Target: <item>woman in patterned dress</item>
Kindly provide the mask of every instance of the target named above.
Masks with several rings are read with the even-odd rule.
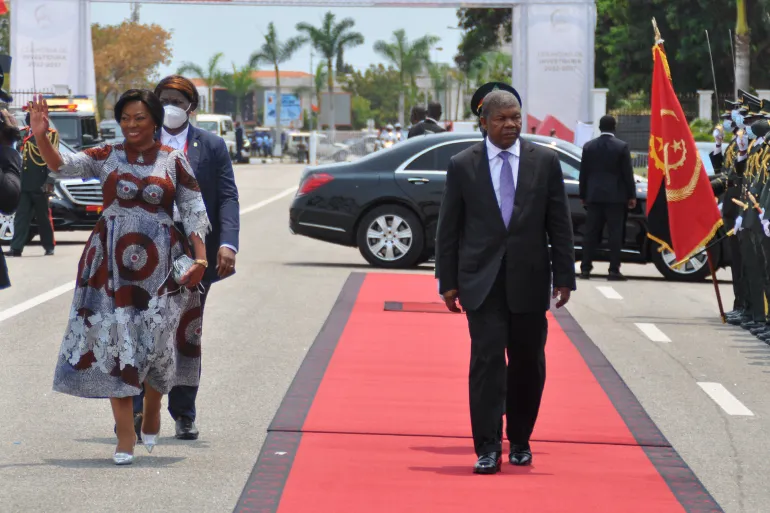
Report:
[[[156,130],[163,124],[164,110],[158,98],[148,90],[129,90],[121,96],[114,110],[125,138],[124,144],[107,145],[70,155],[60,155],[44,136],[39,139],[39,150],[56,177],[100,178],[103,194],[103,212],[86,245],[79,264],[74,299],[56,367],[53,387],[55,391],[81,397],[110,398],[118,441],[113,459],[116,464],[131,464],[136,440],[133,422],[132,397],[139,394],[144,383],[145,395],[142,435],[144,445],[150,453],[160,430],[161,397],[176,385],[198,385],[200,359],[200,296],[196,288],[207,266],[204,239],[210,225],[197,182],[183,152],[162,146],[155,139]],[[31,129],[34,134],[46,133],[49,125],[47,104],[41,96],[30,103]],[[173,275],[173,261],[184,254],[196,260],[177,285]],[[186,233],[180,233],[174,222],[175,204]]]

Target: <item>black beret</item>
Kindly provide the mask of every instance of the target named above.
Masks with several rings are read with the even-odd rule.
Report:
[[[511,86],[502,82],[490,82],[481,86],[474,94],[471,100],[471,111],[475,116],[480,117],[483,100],[486,96],[488,94],[494,90],[498,89],[507,91],[513,94],[517,99],[520,105],[522,105],[521,97],[517,91]]]

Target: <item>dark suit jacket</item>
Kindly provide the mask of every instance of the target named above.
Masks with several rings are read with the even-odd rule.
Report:
[[[636,189],[630,153],[627,143],[613,136],[603,135],[586,143],[583,148],[582,158],[580,168],[580,198],[587,203],[626,203],[631,199],[636,198]]]
[[[479,308],[489,293],[505,256],[508,305],[513,313],[542,312],[550,307],[550,286],[575,289],[574,247],[571,219],[559,159],[554,151],[521,140],[518,178],[513,213],[507,230],[494,193],[485,141],[463,151],[451,159],[439,219],[437,241],[437,271],[441,293],[454,289],[458,289],[461,306],[470,311]]]
[[[426,119],[412,126],[408,133],[408,138],[419,135],[434,133],[441,133],[447,131],[432,120]]]
[[[190,125],[188,133],[188,144],[187,157],[198,181],[211,225],[213,230],[206,236],[206,249],[209,266],[203,279],[214,283],[219,279],[216,272],[217,254],[222,244],[228,244],[238,249],[239,245],[239,199],[230,157],[223,138]]]

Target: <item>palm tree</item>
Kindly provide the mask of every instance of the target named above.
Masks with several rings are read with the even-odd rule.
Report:
[[[433,87],[433,92],[437,101],[441,101],[441,95],[449,89],[449,85],[451,69],[449,65],[445,63],[436,64],[434,63],[429,63],[428,69]]]
[[[394,31],[392,42],[378,41],[374,44],[374,50],[393,64],[400,73],[401,90],[399,94],[399,122],[403,127],[405,112],[405,94],[408,87],[414,88],[416,76],[430,61],[429,55],[431,47],[441,39],[435,36],[427,35],[414,41],[410,44],[403,29]]]
[[[321,27],[315,27],[306,23],[299,23],[296,28],[307,35],[313,47],[326,59],[327,73],[327,82],[329,97],[329,127],[331,131],[331,140],[334,140],[335,121],[333,92],[334,88],[334,79],[333,66],[335,58],[346,50],[364,44],[364,37],[361,33],[351,31],[355,24],[353,18],[346,18],[337,23],[335,15],[330,11],[325,14]]]
[[[502,82],[510,82],[512,74],[512,61],[510,55],[497,51],[485,52],[478,60],[471,65],[477,68],[478,74],[478,79],[480,83],[485,83],[493,81]]]
[[[272,66],[275,72],[276,86],[276,136],[274,139],[274,155],[278,157],[282,156],[282,146],[281,142],[282,136],[281,116],[282,98],[280,78],[280,65],[291,59],[292,55],[307,41],[302,37],[294,37],[284,42],[279,40],[275,29],[274,23],[270,22],[268,26],[268,30],[264,37],[264,42],[258,51],[253,53],[250,58],[249,63],[254,68],[258,67],[262,64],[268,64]]]
[[[243,100],[248,93],[257,89],[258,84],[253,75],[254,68],[249,65],[243,66],[240,70],[236,69],[235,63],[231,64],[233,69],[232,73],[222,74],[220,84],[227,89],[234,98],[236,102],[236,120],[243,121]]]
[[[222,74],[219,70],[219,61],[223,58],[224,54],[221,52],[214,54],[210,59],[205,70],[198,65],[193,63],[183,63],[178,72],[179,75],[191,74],[203,81],[207,88],[207,107],[206,111],[210,113],[214,113],[214,88],[221,83]]]
[[[746,0],[737,0],[736,4],[737,14],[737,18],[735,36],[735,64],[736,68],[735,73],[736,78],[735,83],[735,93],[737,97],[737,89],[749,90],[750,78],[750,31],[747,20],[746,7]]]

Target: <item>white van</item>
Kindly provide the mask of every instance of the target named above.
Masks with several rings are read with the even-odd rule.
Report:
[[[223,138],[225,142],[231,157],[235,157],[236,153],[235,130],[233,120],[230,116],[217,114],[198,114],[194,123],[198,128],[210,132]],[[245,132],[244,134],[244,140],[246,140]]]

